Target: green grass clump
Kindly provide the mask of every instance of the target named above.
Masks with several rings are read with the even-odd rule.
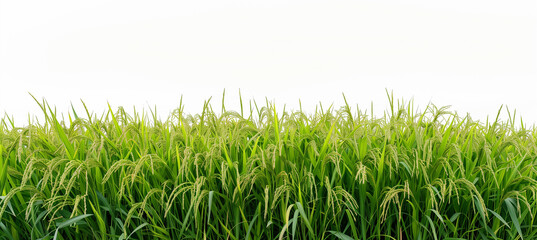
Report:
[[[207,101],[200,115],[186,115],[182,106],[172,113],[166,121],[159,121],[156,114],[128,114],[124,109],[110,110],[101,116],[93,115],[86,109],[86,119],[73,111],[64,121],[45,102],[39,103],[46,117],[43,123],[33,123],[21,128],[15,126],[10,118],[5,117],[0,124],[0,238],[7,239],[435,239],[535,239],[537,235],[536,177],[537,145],[537,131],[515,126],[514,119],[503,122],[481,123],[430,105],[422,112],[415,111],[410,102],[395,106],[391,96],[391,108],[379,119],[346,105],[338,109],[319,106],[311,116],[302,111],[280,112],[269,101],[262,108],[252,101],[245,116],[241,101],[241,113],[226,110],[216,114]]]

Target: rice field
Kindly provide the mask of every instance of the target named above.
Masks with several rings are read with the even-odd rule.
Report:
[[[448,108],[430,105],[418,112],[411,102],[396,101],[389,95],[390,107],[381,118],[352,106],[318,106],[315,112],[277,110],[272,102],[241,101],[240,111],[226,110],[222,102],[222,111],[215,112],[208,100],[200,112],[193,115],[185,113],[183,104],[161,122],[154,111],[130,114],[122,108],[111,108],[103,114],[92,113],[84,104],[85,112],[58,113],[44,101],[36,100],[45,116],[42,122],[33,121],[24,127],[17,126],[10,117],[4,117],[0,124],[0,239],[342,239],[537,239],[537,180],[537,130],[520,123],[510,114],[508,120],[491,119],[484,123],[450,112]]]

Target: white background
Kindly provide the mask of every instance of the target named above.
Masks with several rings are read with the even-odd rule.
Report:
[[[104,112],[108,101],[113,108],[123,105],[126,109],[155,107],[163,119],[176,107],[182,94],[188,113],[200,113],[204,101],[213,95],[212,105],[218,108],[225,87],[227,108],[238,109],[239,87],[244,99],[256,99],[263,104],[266,97],[281,106],[287,103],[287,109],[297,109],[299,98],[305,110],[312,112],[317,104],[340,106],[344,103],[340,93],[345,93],[350,104],[365,110],[373,103],[377,114],[386,110],[388,102],[384,89],[393,90],[396,99],[413,99],[422,110],[430,101],[436,105],[452,105],[451,109],[464,116],[468,111],[474,119],[486,120],[487,115],[494,116],[502,103],[517,111],[528,125],[537,123],[537,2],[533,0],[521,1],[479,1],[461,0],[441,1],[419,0],[393,1],[137,1],[0,1],[0,114],[14,115],[17,125],[27,125],[28,114],[42,116],[29,92],[39,99],[45,98],[61,112],[68,113],[71,101],[76,109],[81,109],[81,98],[95,114]]]

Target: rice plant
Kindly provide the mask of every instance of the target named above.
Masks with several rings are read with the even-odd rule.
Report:
[[[483,123],[431,105],[419,113],[410,102],[396,102],[389,95],[390,107],[380,118],[347,104],[339,108],[319,106],[314,113],[276,109],[273,103],[241,102],[241,112],[226,110],[216,114],[208,100],[199,114],[186,114],[182,104],[164,121],[160,121],[155,112],[129,114],[122,108],[110,109],[102,115],[92,113],[85,107],[85,113],[72,112],[62,118],[46,101],[37,101],[45,117],[43,122],[33,121],[20,128],[7,116],[0,123],[0,237],[4,239],[301,239],[537,239],[536,206],[537,180],[537,130],[515,122],[514,116],[503,122],[497,119]]]

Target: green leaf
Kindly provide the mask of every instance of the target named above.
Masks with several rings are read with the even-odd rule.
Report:
[[[488,224],[487,223],[487,220],[486,215],[484,211],[483,207],[480,202],[476,195],[475,197],[474,195],[474,202],[476,206],[477,210],[481,217],[484,225]]]
[[[191,204],[187,212],[187,214],[184,220],[183,219],[182,226],[178,237],[180,240],[183,235],[184,231],[186,228],[188,224],[187,222],[188,222],[194,205],[192,204]]]
[[[148,225],[148,223],[144,223],[142,224],[133,230],[126,239],[128,239],[136,232],[142,228]]]
[[[295,210],[294,215],[292,221],[293,221],[292,230],[292,239],[295,239],[295,235],[297,224],[299,213],[299,211],[297,210]]]
[[[431,211],[432,212],[439,218],[442,223],[443,224],[444,224],[444,220],[443,218],[438,211],[434,209],[430,209]]]
[[[249,240],[250,238],[250,234],[256,220],[259,214],[259,212],[256,212],[256,213],[253,218],[250,222],[250,223],[247,230],[246,236],[246,240]]]
[[[8,239],[13,240],[14,240],[14,239],[11,233],[4,224],[5,223],[0,222],[0,228],[2,231],[3,233],[4,231],[5,237],[6,235]]]
[[[506,198],[505,201],[511,219],[515,227],[521,238],[522,240],[523,238],[523,237],[520,225],[516,212],[516,210],[514,206],[515,204],[515,200],[511,198]]]
[[[450,220],[452,222],[453,222],[457,219],[459,215],[462,215],[460,214],[462,213],[458,212],[454,214],[450,217],[449,221]]]
[[[437,234],[436,233],[436,229],[432,220],[429,216],[425,216],[427,219],[431,227],[431,230],[433,234],[434,239],[437,240],[438,240]]]
[[[342,240],[354,240],[353,238],[341,232],[335,231],[328,231],[332,234],[338,238]]]
[[[63,228],[79,222],[84,219],[93,215],[94,214],[84,214],[72,218],[63,222],[57,224],[57,228],[55,232],[54,237],[53,239],[56,240],[59,230]]]
[[[67,154],[70,160],[74,159],[75,155],[75,151],[73,146],[71,142],[69,140],[63,128],[60,124],[57,119],[57,117],[49,106],[48,107],[48,108],[52,116],[52,120],[56,131],[66,149]]]
[[[296,205],[299,211],[301,216],[303,219],[305,224],[309,231],[314,237],[315,239],[315,235],[312,227],[311,226],[307,216],[301,203],[300,202],[296,202]]]
[[[93,216],[93,214],[84,214],[72,218],[63,222],[57,224],[57,228],[60,229],[69,226],[69,225],[77,223],[83,219],[87,218],[88,217]]]
[[[487,208],[487,210],[491,213],[498,219],[507,227],[510,228],[510,226],[508,224],[499,214],[492,210]]]
[[[208,214],[207,223],[211,222],[210,221],[211,211],[213,199],[214,193],[214,191],[210,191],[209,193],[208,200]]]

